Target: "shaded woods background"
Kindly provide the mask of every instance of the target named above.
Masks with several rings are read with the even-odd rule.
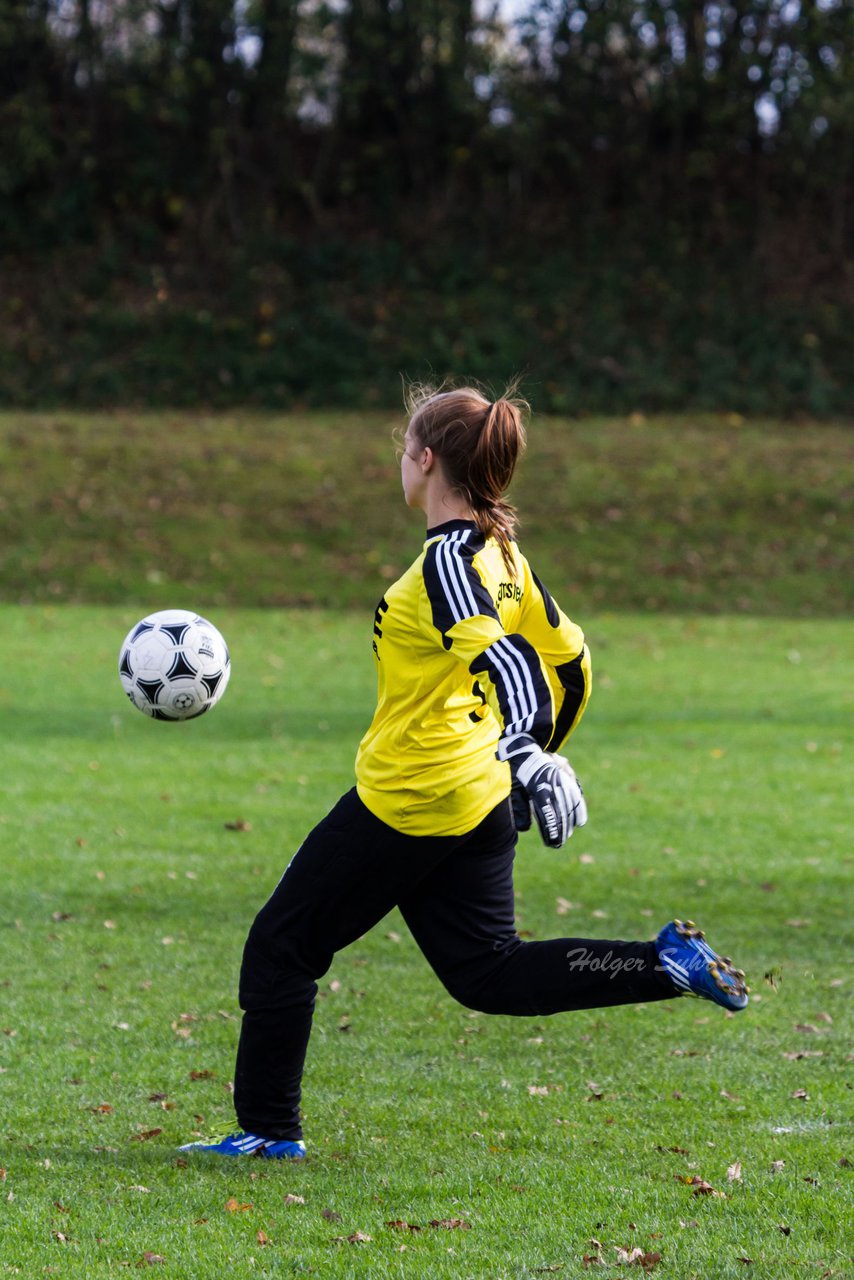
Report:
[[[574,411],[692,408],[829,414],[854,410],[850,336],[854,328],[854,273],[849,252],[854,171],[854,13],[850,0],[548,0],[501,10],[460,0],[37,0],[0,3],[0,219],[3,252],[0,304],[0,395],[6,404],[397,404],[401,377],[455,371],[490,379],[521,369],[539,409]]]

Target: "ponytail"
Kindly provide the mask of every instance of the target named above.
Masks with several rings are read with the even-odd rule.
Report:
[[[504,497],[526,443],[524,419],[529,412],[528,403],[517,395],[517,384],[513,383],[500,398],[491,403],[477,388],[464,387],[447,390],[416,386],[408,388],[407,401],[412,431],[421,445],[432,449],[440,459],[449,482],[470,506],[479,530],[487,537],[495,537],[509,573],[515,573],[511,547],[517,524],[516,510]]]

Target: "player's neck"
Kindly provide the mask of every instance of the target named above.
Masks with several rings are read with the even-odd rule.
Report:
[[[446,489],[443,493],[427,494],[423,509],[426,519],[426,528],[431,529],[456,519],[473,520],[474,515],[470,507],[465,501]]]

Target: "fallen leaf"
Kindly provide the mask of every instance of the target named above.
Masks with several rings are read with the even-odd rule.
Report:
[[[251,823],[242,819],[239,819],[234,821],[225,823],[223,827],[227,830],[236,831],[250,831],[252,827]]]
[[[817,1050],[812,1051],[806,1050],[785,1052],[783,1056],[788,1060],[793,1061],[824,1056],[824,1052]]]
[[[440,1228],[448,1230],[460,1229],[461,1230],[471,1230],[470,1224],[463,1219],[453,1218],[451,1219],[435,1220],[431,1220],[429,1225],[434,1228]]]
[[[745,1256],[739,1256],[736,1261],[746,1265],[753,1265],[753,1259]]]
[[[623,1264],[633,1264],[643,1256],[643,1250],[639,1247],[635,1247],[631,1249],[625,1249],[618,1246],[616,1249],[618,1261]]]
[[[321,1211],[321,1216],[326,1220],[330,1222],[339,1222],[342,1220],[340,1214],[330,1208],[326,1208]]]
[[[283,1198],[284,1205],[297,1204],[305,1204],[305,1197],[291,1193],[287,1193]]]
[[[738,1181],[742,1181],[742,1166],[740,1161],[736,1161],[727,1168],[727,1177],[729,1182]]]
[[[256,1239],[259,1246],[266,1246],[270,1244],[270,1240],[266,1233],[262,1229],[258,1229],[256,1236]]]
[[[782,1171],[785,1167],[786,1161],[780,1158],[779,1160],[773,1161],[770,1167],[772,1174],[776,1174]]]
[[[420,1232],[423,1228],[417,1224],[412,1224],[404,1220],[392,1220],[385,1223],[386,1227],[395,1230],[414,1232]]]
[[[740,1097],[731,1093],[724,1089],[720,1089],[720,1096],[728,1100],[736,1101],[740,1101]]]
[[[558,897],[556,901],[556,913],[560,916],[566,915],[571,910],[575,909],[575,904],[568,900],[562,897]]]
[[[794,1099],[809,1100],[809,1095],[806,1090],[802,1089],[796,1089],[790,1096]]]
[[[709,1183],[704,1179],[696,1175],[690,1176],[682,1176],[676,1175],[678,1181],[684,1182],[692,1187],[692,1194],[696,1196],[708,1195],[713,1197],[722,1198],[726,1198],[723,1192],[718,1191]]]
[[[798,928],[804,928],[809,926],[811,922],[809,919],[793,918],[794,919],[789,919],[785,922],[789,927]]]
[[[151,1252],[147,1251],[143,1253],[142,1262],[143,1265],[163,1264],[167,1261],[164,1256]]]
[[[127,1190],[142,1193],[150,1193],[150,1188],[142,1185],[130,1185]]]
[[[215,1072],[209,1069],[203,1069],[199,1070],[191,1070],[189,1073],[189,1080],[194,1081],[205,1080],[215,1078],[216,1074]]]
[[[787,1225],[783,1224],[778,1224],[778,1229],[784,1236],[788,1237],[791,1232],[791,1227]]]
[[[132,1135],[131,1140],[143,1142],[151,1139],[162,1133],[162,1128],[151,1128],[153,1129],[146,1130],[134,1135]]]
[[[56,1232],[52,1232],[52,1236],[59,1242],[64,1244],[69,1242],[69,1237],[62,1232],[54,1231]]]
[[[251,1210],[253,1207],[252,1203],[240,1203],[235,1197],[231,1197],[224,1203],[224,1209],[228,1212],[243,1212]]]
[[[373,1237],[368,1234],[357,1231],[345,1237],[335,1237],[335,1241],[345,1241],[351,1244],[358,1244],[371,1242]]]

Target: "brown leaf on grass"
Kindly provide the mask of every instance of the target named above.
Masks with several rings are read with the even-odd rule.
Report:
[[[634,1265],[639,1266],[646,1271],[651,1271],[661,1260],[662,1255],[658,1252],[646,1252],[640,1247],[625,1249],[617,1247],[618,1263],[622,1265]]]
[[[742,1166],[740,1161],[736,1161],[727,1168],[727,1177],[729,1182],[738,1181],[742,1181]]]
[[[753,1259],[745,1256],[739,1256],[736,1260],[741,1263],[747,1265],[753,1265]]]
[[[147,1141],[161,1134],[162,1132],[162,1128],[156,1127],[151,1129],[145,1130],[137,1134],[131,1136],[131,1140],[139,1141],[142,1142]]]
[[[822,1034],[821,1030],[814,1023],[798,1023],[794,1025],[794,1029],[800,1033],[809,1034]]]
[[[149,1095],[148,1096],[147,1100],[152,1103],[158,1103],[167,1099],[168,1095],[162,1092],[156,1092]]]
[[[785,1052],[783,1056],[786,1060],[795,1061],[811,1058],[815,1058],[824,1056],[824,1051],[814,1050],[815,1051],[805,1050],[797,1051]]]
[[[224,823],[224,829],[232,831],[239,831],[243,832],[252,830],[252,823],[242,819],[238,819],[234,821]]]
[[[225,1203],[223,1207],[228,1212],[243,1212],[251,1210],[253,1207],[252,1203],[241,1203],[234,1197],[230,1197]]]
[[[69,1237],[65,1233],[57,1231],[53,1231],[52,1235],[58,1242],[64,1244],[69,1242]]]
[[[144,1265],[165,1264],[166,1260],[164,1256],[152,1252],[146,1251],[143,1255],[140,1265]]]
[[[404,1220],[392,1220],[385,1223],[386,1227],[393,1230],[415,1232],[419,1232],[423,1229],[420,1225],[410,1223]]]
[[[821,1186],[819,1179],[809,1176],[805,1176],[801,1179],[804,1183],[815,1186]]]
[[[189,1073],[189,1080],[194,1081],[212,1079],[216,1077],[216,1073],[212,1070],[208,1069],[201,1069],[197,1070],[191,1070]]]
[[[324,1208],[321,1212],[321,1216],[326,1220],[330,1222],[340,1222],[342,1219],[340,1214],[330,1208]]]
[[[266,1246],[271,1243],[265,1231],[259,1229],[256,1235],[256,1239],[259,1246]]]
[[[430,1221],[429,1226],[433,1228],[439,1228],[449,1230],[471,1230],[471,1225],[463,1219],[455,1218],[450,1219],[434,1220]]]
[[[373,1238],[368,1234],[358,1231],[346,1236],[341,1236],[333,1237],[334,1241],[340,1243],[346,1242],[352,1244],[358,1244],[371,1242]]]
[[[668,1152],[687,1156],[691,1153],[688,1150],[679,1146],[671,1146],[666,1148],[658,1144],[654,1149],[660,1152],[664,1153]]]
[[[785,1167],[786,1162],[782,1159],[772,1161],[770,1168],[771,1173],[774,1174],[780,1173]]]
[[[724,1089],[719,1090],[719,1096],[720,1096],[728,1100],[737,1101],[741,1101],[740,1096],[735,1095]]]
[[[283,1198],[284,1205],[299,1204],[305,1204],[305,1197],[291,1193],[287,1193]]]
[[[582,1256],[582,1262],[585,1269],[586,1269],[594,1265],[604,1265],[604,1260],[597,1254],[590,1255],[585,1252]]]
[[[787,1225],[783,1224],[778,1224],[778,1229],[784,1236],[788,1237],[791,1232],[791,1227]]]
[[[108,1114],[112,1112],[113,1108],[110,1104],[102,1103],[87,1109],[96,1114]]]
[[[68,1213],[69,1211],[68,1207],[63,1205],[60,1201],[54,1201],[53,1204],[56,1209],[63,1213]]]
[[[677,1181],[680,1181],[692,1187],[692,1194],[696,1196],[701,1196],[706,1195],[719,1198],[726,1198],[725,1193],[716,1190],[709,1182],[697,1175],[690,1176],[686,1176],[675,1175]]]
[[[802,1089],[794,1090],[790,1096],[794,1099],[809,1100],[809,1095],[806,1090]]]

